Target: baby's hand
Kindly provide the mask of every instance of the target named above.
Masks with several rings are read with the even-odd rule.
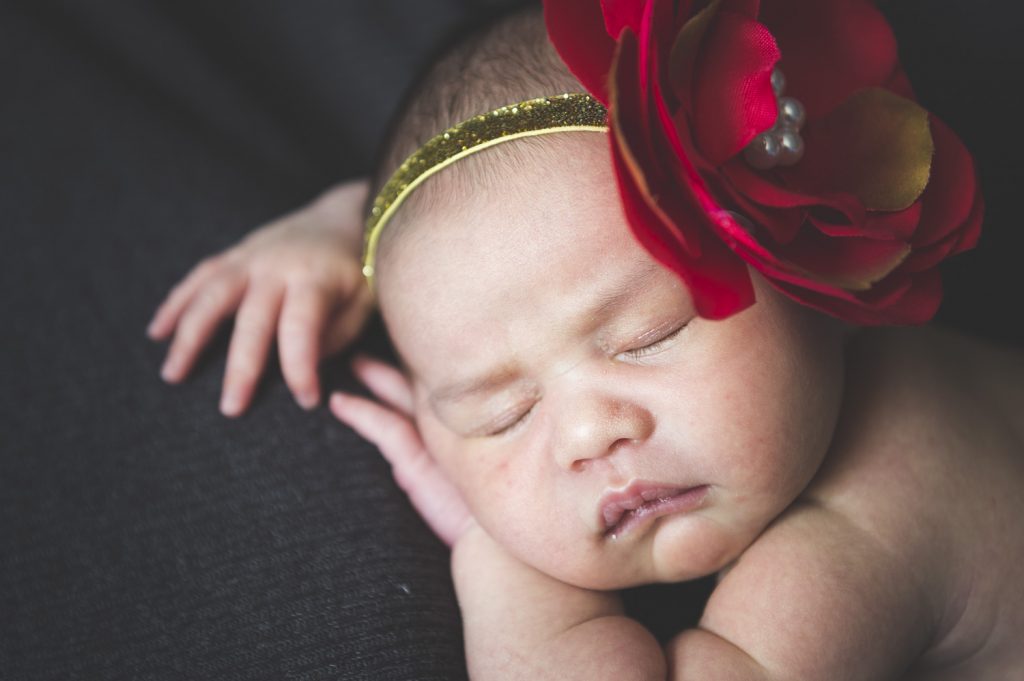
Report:
[[[158,309],[146,332],[153,340],[162,340],[175,334],[160,374],[172,384],[184,379],[221,322],[237,311],[226,367],[220,409],[227,416],[238,416],[249,406],[276,331],[282,374],[300,406],[313,409],[321,397],[316,365],[321,358],[341,350],[359,333],[372,307],[372,297],[361,273],[361,209],[369,187],[364,180],[340,185],[305,208],[262,227],[235,246],[198,264],[169,294]]]
[[[343,393],[333,393],[329,405],[335,416],[378,447],[391,465],[396,482],[408,495],[412,504],[435,533],[449,546],[453,546],[475,523],[459,492],[444,474],[424,445],[413,420],[413,401],[412,388],[403,374],[385,363],[367,358],[357,358],[353,363],[353,370],[357,376],[382,403]]]

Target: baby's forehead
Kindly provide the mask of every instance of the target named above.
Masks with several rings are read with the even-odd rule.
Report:
[[[446,253],[437,241],[393,261],[394,271],[386,273],[381,291],[381,309],[397,350],[429,389],[505,371],[528,358],[540,358],[555,348],[588,346],[599,352],[626,345],[628,341],[665,329],[692,314],[689,299],[681,280],[655,262],[631,240],[627,231],[607,229],[622,241],[600,239],[578,244],[571,238],[552,242],[558,247],[524,252],[515,249],[491,250],[486,243],[463,244],[457,253]]]
[[[377,257],[381,277],[386,277],[387,261],[397,253],[404,258],[418,258],[425,240],[448,240],[449,255],[455,256],[481,238],[486,238],[488,251],[507,254],[511,259],[531,248],[522,236],[525,230],[533,241],[557,238],[559,229],[574,221],[574,214],[590,214],[595,199],[614,197],[615,189],[605,134],[568,132],[521,139],[495,146],[459,160],[432,176],[409,195],[381,234]],[[543,222],[550,230],[538,234],[521,228],[526,220]],[[497,220],[502,223],[503,229],[482,234],[478,227]],[[616,202],[612,210],[620,211]]]

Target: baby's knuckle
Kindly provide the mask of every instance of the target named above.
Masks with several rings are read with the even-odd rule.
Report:
[[[258,318],[245,316],[238,318],[236,322],[235,333],[246,339],[262,338],[273,332],[273,323],[268,319],[261,317]]]
[[[257,376],[262,368],[261,364],[256,358],[246,354],[234,356],[230,358],[230,372],[235,380],[242,382],[249,382]]]
[[[198,275],[202,275],[209,274],[217,270],[223,262],[221,253],[203,258],[196,266],[193,272]]]
[[[247,264],[249,272],[255,277],[263,279],[271,279],[275,280],[283,278],[284,274],[290,269],[286,259],[275,253],[262,253],[252,257]]]
[[[282,319],[278,329],[281,340],[287,343],[294,343],[305,340],[309,335],[309,329],[310,325],[309,320],[304,317],[292,315]]]
[[[216,281],[205,287],[197,294],[196,307],[204,316],[209,314],[212,309],[218,309],[225,305],[231,294],[231,289],[227,282],[221,281]]]
[[[194,314],[183,318],[175,336],[174,347],[174,352],[179,355],[189,355],[198,343],[201,335],[202,319],[197,318]]]
[[[310,268],[304,261],[291,258],[289,258],[280,265],[279,270],[288,287],[297,290],[307,286],[312,279],[312,273]]]

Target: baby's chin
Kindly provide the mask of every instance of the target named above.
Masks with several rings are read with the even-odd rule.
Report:
[[[561,581],[582,588],[601,591],[610,591],[660,583],[676,583],[713,575],[735,562],[752,541],[752,537],[729,531],[712,518],[691,516],[665,519],[647,535],[635,541],[618,542],[612,539],[605,539],[605,545],[577,556],[572,560],[549,561],[550,555],[542,555],[539,560],[530,560],[531,556],[521,556],[526,562]]]
[[[671,583],[696,579],[717,573],[736,561],[753,540],[756,533],[749,535],[732,531],[707,516],[684,518],[674,523],[670,522],[661,527],[653,539],[651,550],[651,570],[655,577],[652,582]]]

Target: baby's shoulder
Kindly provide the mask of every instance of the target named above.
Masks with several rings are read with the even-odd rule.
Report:
[[[1001,520],[1024,516],[1024,354],[950,332],[925,328],[874,330],[851,342],[843,410],[826,460],[805,495],[851,519],[898,551],[906,553],[915,561],[941,558],[938,553],[961,549],[971,552],[980,538],[999,542],[1006,529]],[[1024,563],[1024,541],[1013,560]]]
[[[847,345],[847,407],[857,427],[869,427],[887,438],[922,426],[950,432],[982,425],[999,428],[1001,424],[1014,428],[1018,441],[1024,433],[1024,351],[1000,346],[945,329],[925,327],[862,330]]]
[[[702,616],[700,626],[727,639],[783,678],[843,678],[844,670],[858,669],[864,678],[891,678],[894,669],[906,669],[929,644],[929,634],[937,617],[925,584],[909,568],[905,556],[896,553],[863,526],[843,512],[803,497],[772,523],[726,572],[722,573]]]
[[[1012,650],[999,642],[1019,641],[1024,632],[1024,598],[1017,587],[1024,578],[1024,536],[1016,529],[1024,511],[1024,354],[949,332],[930,328],[870,331],[851,343],[846,402],[829,455],[805,498],[861,529],[886,552],[898,574],[913,578],[928,595],[936,621],[930,656],[937,660],[961,658],[976,645],[987,644],[989,651]]]
[[[821,498],[844,492],[853,497],[902,491],[901,497],[917,491],[927,496],[925,503],[945,503],[946,497],[933,495],[954,481],[1006,478],[1024,486],[1024,353],[943,330],[924,328],[916,329],[882,329],[863,332],[849,343],[847,358],[847,383],[843,406],[830,451],[816,481],[816,494]],[[957,496],[961,499],[974,489],[963,488]]]

